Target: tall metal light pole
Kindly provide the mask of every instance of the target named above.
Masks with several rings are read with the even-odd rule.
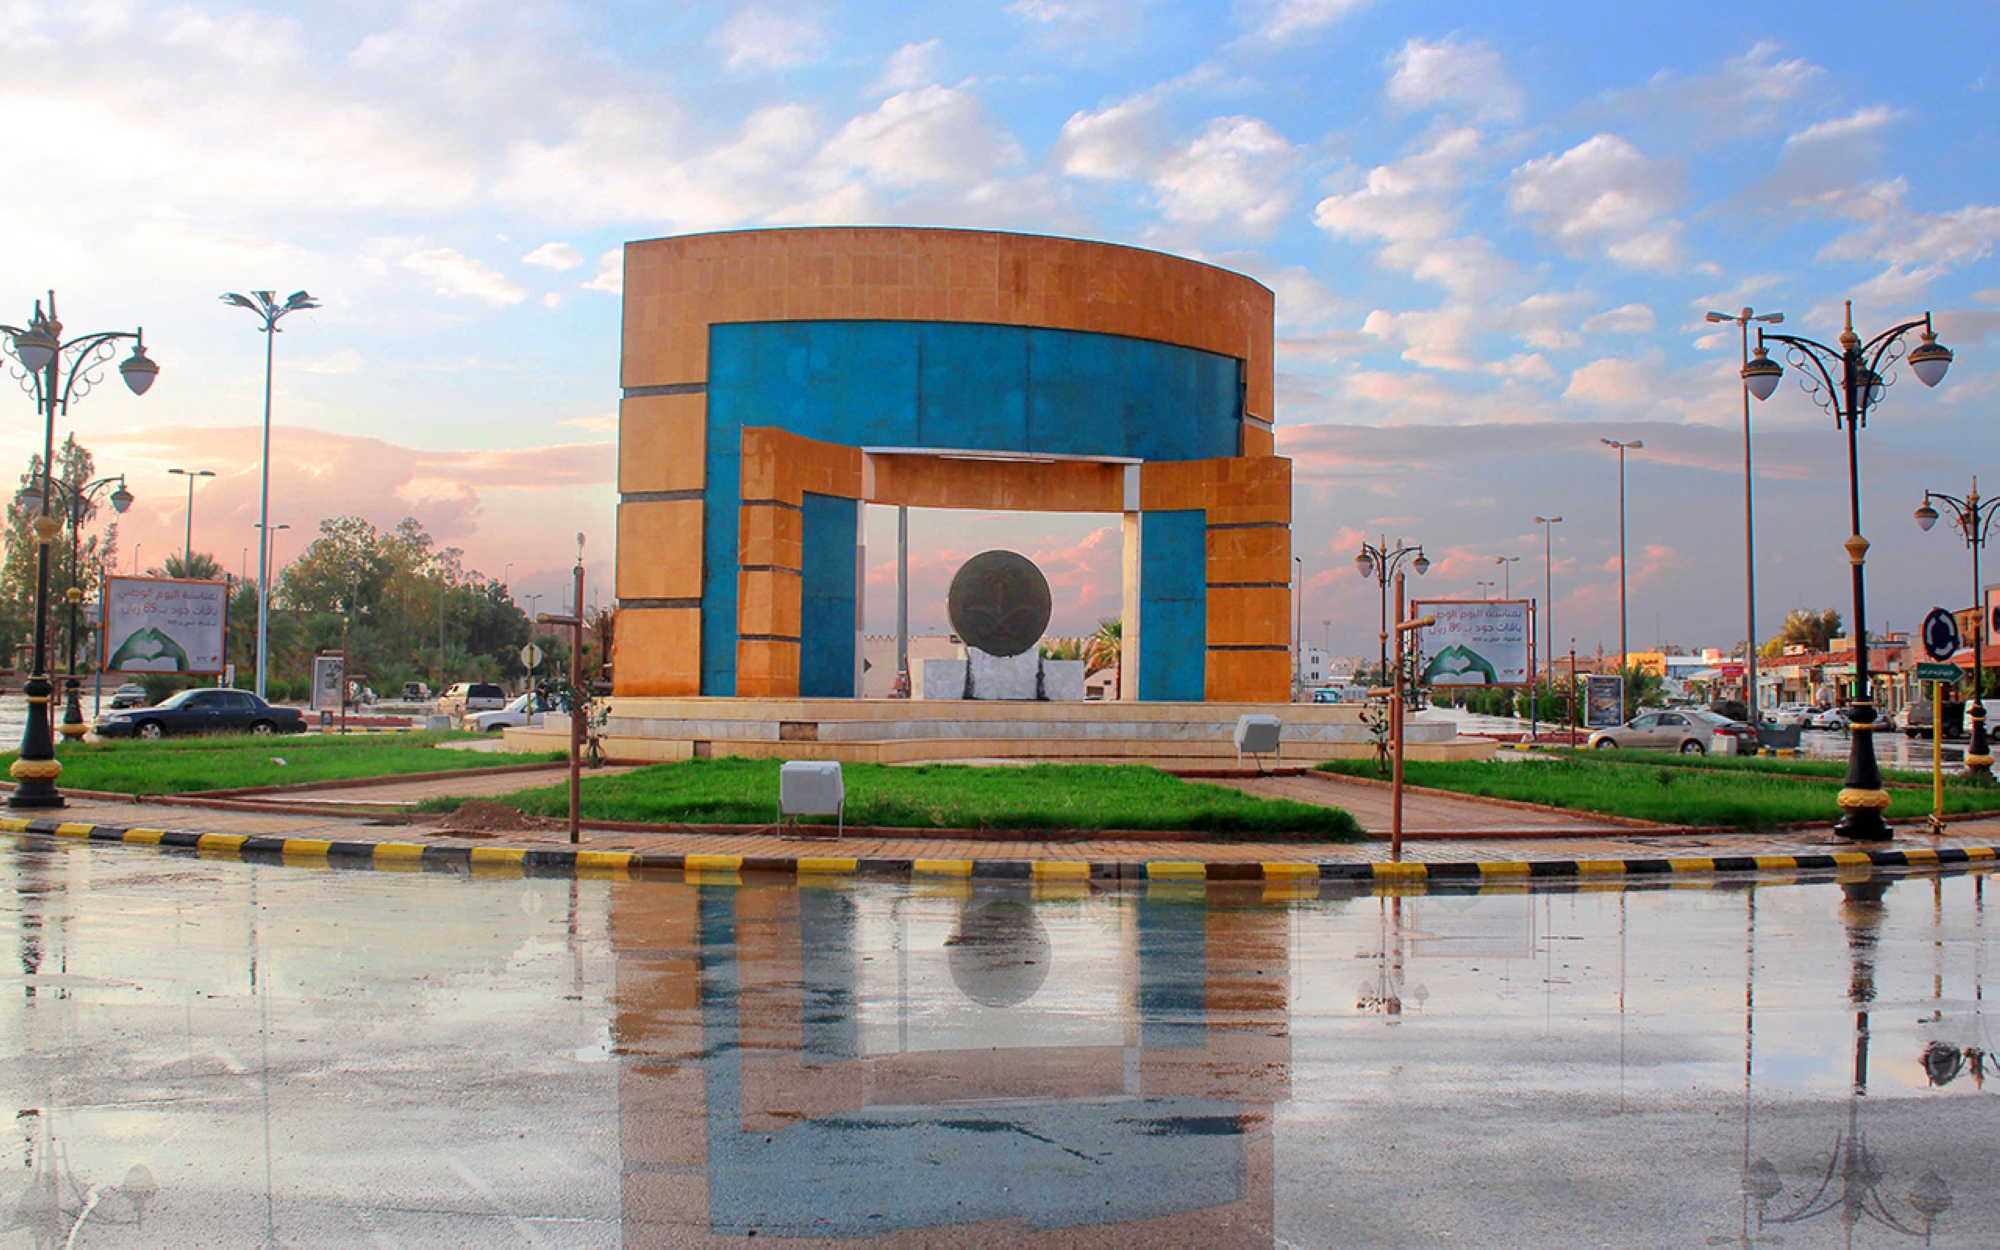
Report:
[[[1497,584],[1489,580],[1477,580],[1475,584],[1481,588],[1481,594],[1482,600],[1490,599],[1490,592]]]
[[[254,523],[260,534],[260,571],[266,571],[271,574],[275,574],[275,560],[271,555],[276,539],[277,532],[291,528],[288,523],[280,523],[274,526],[267,526],[262,523]],[[263,649],[265,645],[265,639],[260,635],[257,644],[258,648],[255,668],[260,672],[264,671]],[[260,598],[264,588],[260,582]]]
[[[1426,573],[1430,564],[1420,544],[1412,546],[1400,539],[1392,550],[1384,537],[1379,544],[1365,544],[1355,558],[1355,566],[1362,576],[1376,578],[1381,592],[1381,651],[1378,674],[1380,684],[1390,685],[1388,662],[1389,625],[1388,620],[1388,590],[1396,570],[1408,558],[1419,575]]]
[[[1751,432],[1751,393],[1747,383],[1741,386],[1743,412],[1745,550],[1746,614],[1746,642],[1745,699],[1748,721],[1753,727],[1759,724],[1756,662],[1758,645],[1754,569],[1754,517],[1753,506],[1754,484]],[[1735,315],[1711,311],[1705,315],[1709,323],[1734,322],[1740,327],[1742,364],[1747,366],[1750,358],[1748,330],[1751,323],[1782,324],[1784,313],[1757,314],[1748,306]]]
[[[1629,450],[1644,449],[1643,439],[1623,442],[1601,437],[1600,442],[1618,451],[1619,467],[1620,629],[1620,656],[1619,665],[1622,672],[1629,664],[1629,650],[1627,628],[1627,589],[1626,500],[1625,453]]]
[[[255,299],[233,292],[220,296],[223,301],[249,310],[260,318],[267,337],[266,378],[264,401],[259,526],[267,528],[269,523],[270,452],[274,335],[280,331],[277,322],[290,312],[318,307],[318,303],[303,290],[294,293],[280,304],[272,291],[254,291]],[[260,699],[266,696],[269,599],[269,570],[266,555],[260,553],[257,657],[255,692]],[[268,543],[260,545],[267,553]]]
[[[1990,532],[1996,515],[2000,515],[2000,500],[1980,498],[1975,475],[1968,495],[1962,498],[1934,490],[1926,490],[1923,504],[1914,513],[1920,528],[1928,533],[1940,516],[1932,501],[1942,501],[1950,508],[1953,524],[1961,532],[1971,553],[1973,595],[1977,618],[1972,640],[1974,660],[1973,694],[1966,712],[1972,723],[1965,761],[1967,772],[1983,780],[1991,780],[1993,760],[1985,727],[1986,713],[1983,703],[1983,657],[1988,629],[1988,611],[1984,598],[1980,572],[1980,554]]]
[[[1785,343],[1789,360],[1800,369],[1802,387],[1847,430],[1851,534],[1844,544],[1851,568],[1856,673],[1850,713],[1850,752],[1846,775],[1837,801],[1844,813],[1834,827],[1839,836],[1856,841],[1889,841],[1893,836],[1882,814],[1891,800],[1881,781],[1872,743],[1877,724],[1869,667],[1865,605],[1865,556],[1870,545],[1861,532],[1858,462],[1858,430],[1889,385],[1884,372],[1895,365],[1910,332],[1921,329],[1921,344],[1907,352],[1907,363],[1920,382],[1930,388],[1942,380],[1953,358],[1951,351],[1937,342],[1930,315],[1900,323],[1864,343],[1853,329],[1850,299],[1838,349],[1803,337],[1759,331],[1757,348],[1741,374],[1754,397],[1764,401],[1775,391],[1784,369],[1767,355],[1766,342]]]
[[[120,339],[134,339],[133,353],[117,366],[130,391],[141,396],[150,388],[160,368],[144,354],[143,330],[89,333],[64,342],[53,291],[49,292],[46,313],[38,300],[28,328],[0,325],[6,351],[27,371],[22,381],[45,420],[41,502],[33,525],[37,547],[32,669],[24,688],[28,708],[21,749],[8,771],[17,783],[8,806],[23,809],[59,808],[66,804],[55,782],[63,770],[54,755],[51,703],[53,688],[47,665],[50,547],[62,526],[49,512],[53,498],[53,434],[58,414],[66,416],[69,404],[99,383]]]
[[[175,467],[168,470],[169,474],[186,476],[187,483],[186,525],[184,543],[182,576],[188,576],[191,562],[192,510],[195,483],[198,478],[215,476],[214,472],[206,469],[192,470]]]
[[[1551,517],[1536,516],[1533,522],[1545,528],[1545,592],[1542,614],[1545,638],[1544,663],[1553,664],[1552,636],[1552,524],[1561,523],[1564,518],[1559,515]],[[1530,673],[1531,683],[1534,675]]]
[[[1511,597],[1511,564],[1519,562],[1520,556],[1500,556],[1495,558],[1495,563],[1503,568],[1503,599]]]

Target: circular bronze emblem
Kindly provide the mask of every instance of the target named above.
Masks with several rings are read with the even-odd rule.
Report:
[[[1051,595],[1045,577],[1033,562],[1014,551],[996,550],[980,553],[965,563],[954,576],[948,594],[947,609],[953,629],[965,643],[995,656],[1007,657],[1025,653],[1042,637],[1050,619]]]

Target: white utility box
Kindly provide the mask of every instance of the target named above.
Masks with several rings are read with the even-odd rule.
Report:
[[[1279,751],[1283,723],[1277,716],[1268,714],[1245,714],[1239,717],[1233,736],[1240,766],[1242,754],[1248,753],[1253,756],[1276,755]]]
[[[780,766],[780,821],[805,815],[833,815],[839,818],[839,826],[844,832],[844,786],[841,765],[838,761],[787,761]]]

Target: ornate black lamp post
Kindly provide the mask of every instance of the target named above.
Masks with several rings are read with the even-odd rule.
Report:
[[[1360,575],[1377,579],[1381,597],[1381,649],[1379,679],[1382,684],[1389,685],[1388,660],[1388,590],[1392,577],[1405,560],[1412,560],[1412,566],[1420,576],[1428,571],[1430,564],[1420,544],[1409,546],[1400,538],[1395,548],[1389,549],[1385,538],[1378,544],[1365,543],[1355,559],[1355,565]]]
[[[47,486],[55,488],[64,498],[64,505],[69,517],[72,538],[71,585],[65,597],[69,605],[68,640],[68,675],[65,684],[66,698],[64,715],[59,730],[65,738],[75,740],[87,732],[80,705],[80,683],[77,663],[79,627],[78,612],[83,599],[80,548],[81,527],[93,510],[95,496],[106,488],[116,486],[109,499],[117,513],[124,514],[135,498],[127,488],[124,475],[119,474],[76,485],[52,476],[45,479]],[[19,494],[20,502],[31,511],[41,512],[44,483],[37,481]]]
[[[1862,535],[1858,470],[1858,430],[1891,382],[1885,374],[1904,353],[1908,334],[1921,329],[1921,343],[1907,353],[1910,369],[1927,388],[1943,380],[1953,354],[1937,342],[1929,315],[1896,325],[1864,343],[1852,328],[1851,301],[1847,301],[1845,323],[1837,349],[1810,339],[1760,329],[1754,355],[1740,372],[1755,399],[1766,401],[1775,390],[1784,369],[1766,354],[1769,341],[1786,344],[1788,359],[1800,370],[1802,388],[1847,431],[1852,535],[1844,542],[1851,567],[1856,674],[1851,707],[1850,752],[1847,773],[1837,801],[1844,812],[1834,829],[1838,835],[1854,841],[1889,841],[1893,836],[1882,815],[1891,800],[1882,785],[1871,736],[1877,726],[1868,665],[1864,563],[1869,544]]]
[[[1963,498],[1933,490],[1926,490],[1924,502],[1916,512],[1915,517],[1921,529],[1927,532],[1934,526],[1940,514],[1933,506],[1933,500],[1944,502],[1950,509],[1952,522],[1962,534],[1971,553],[1974,601],[1978,606],[1977,619],[1972,640],[1974,667],[1973,695],[1966,713],[1971,721],[1970,739],[1964,763],[1969,774],[1991,781],[1993,762],[1985,729],[1986,713],[1983,704],[1983,654],[1987,632],[1987,609],[1984,603],[1980,573],[1980,553],[1990,532],[2000,501],[1980,498],[1975,475],[1969,495]]]
[[[85,394],[102,380],[102,371],[116,353],[114,344],[121,339],[134,339],[133,353],[117,366],[132,393],[143,396],[157,376],[160,367],[146,356],[142,330],[91,333],[64,341],[52,290],[45,311],[39,300],[28,328],[0,325],[7,350],[24,368],[16,374],[46,420],[41,499],[33,529],[38,542],[32,672],[24,687],[29,709],[20,752],[8,771],[17,784],[8,806],[23,809],[64,807],[64,800],[55,783],[62,769],[55,757],[50,706],[53,690],[47,667],[50,548],[62,526],[51,514],[55,422],[59,413],[66,416],[70,401]]]

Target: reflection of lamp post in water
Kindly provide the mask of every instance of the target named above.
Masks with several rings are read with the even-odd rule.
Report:
[[[1892,1211],[1878,1188],[1886,1176],[1880,1159],[1870,1150],[1859,1125],[1859,1107],[1867,1092],[1870,1009],[1875,997],[1874,961],[1883,911],[1882,900],[1891,882],[1888,878],[1878,877],[1841,884],[1843,920],[1847,933],[1851,965],[1849,1000],[1855,1010],[1853,1067],[1846,1132],[1836,1136],[1835,1146],[1816,1187],[1789,1211],[1779,1215],[1767,1214],[1768,1202],[1783,1192],[1783,1182],[1775,1166],[1762,1158],[1745,1167],[1744,1193],[1757,1204],[1758,1226],[1801,1223],[1835,1211],[1851,1242],[1853,1230],[1865,1219],[1905,1235],[1930,1241],[1935,1221],[1954,1205],[1948,1184],[1935,1171],[1926,1171],[1913,1184],[1906,1200],[1921,1224],[1913,1227]]]

